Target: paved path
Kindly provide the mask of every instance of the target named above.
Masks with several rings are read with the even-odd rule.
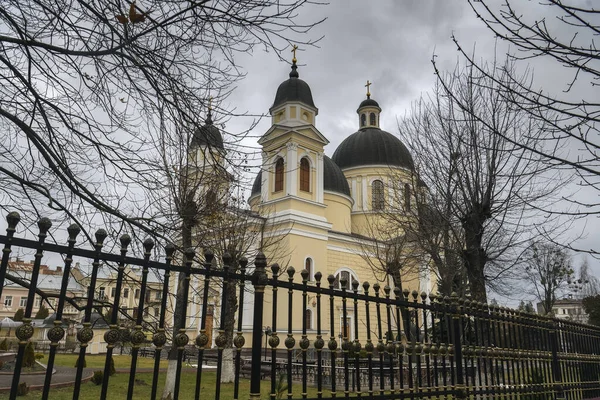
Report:
[[[52,379],[52,387],[59,387],[70,386],[74,384],[76,373],[76,369],[72,367],[64,367],[56,366]],[[45,374],[38,374],[34,375],[20,375],[20,382],[26,382],[33,389],[40,389],[44,387]],[[0,375],[0,392],[10,392],[13,375]],[[93,368],[83,368],[83,376],[82,383],[90,380],[93,375]]]

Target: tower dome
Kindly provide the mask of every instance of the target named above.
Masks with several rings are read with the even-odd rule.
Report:
[[[301,102],[313,108],[316,108],[312,96],[311,90],[308,84],[299,78],[299,75],[297,69],[296,60],[294,57],[292,64],[291,71],[289,75],[289,79],[281,83],[278,87],[273,105],[271,109],[275,108],[287,102]]]
[[[359,115],[359,130],[348,137],[340,144],[333,154],[332,159],[341,169],[372,165],[380,165],[402,167],[410,169],[414,169],[414,163],[411,154],[403,143],[394,135],[379,128],[379,116],[381,109],[378,103],[369,96],[371,92],[367,91],[367,98],[361,102],[357,111]],[[366,87],[370,85],[369,80]]]
[[[211,114],[211,110],[209,109],[206,120],[204,125],[200,127],[195,131],[191,141],[190,147],[203,146],[208,146],[213,149],[224,150],[223,138],[220,131],[213,123]]]

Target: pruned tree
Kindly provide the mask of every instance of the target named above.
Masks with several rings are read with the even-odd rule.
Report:
[[[424,231],[425,247],[440,271],[456,270],[451,265],[462,264],[473,300],[486,302],[486,286],[501,292],[507,271],[514,267],[516,258],[522,252],[531,236],[537,233],[555,235],[559,233],[553,220],[539,211],[551,202],[554,194],[564,183],[561,174],[551,171],[541,161],[541,156],[532,155],[514,142],[536,147],[536,140],[546,135],[546,123],[532,118],[498,93],[498,80],[518,91],[529,85],[528,76],[523,76],[511,83],[513,71],[510,62],[502,65],[492,64],[478,68],[458,64],[453,72],[443,74],[431,94],[422,98],[412,106],[411,113],[399,123],[400,135],[414,158],[417,172],[414,180],[427,188],[417,192],[413,198],[422,198],[422,208],[414,207],[417,224],[411,229],[417,233]],[[452,276],[442,277],[442,281],[453,280]],[[496,136],[493,131],[503,132]]]
[[[588,316],[588,323],[596,326],[600,326],[600,295],[593,295],[595,296],[590,296],[583,299],[582,302],[585,311]]]
[[[600,76],[600,59],[596,40],[600,25],[597,8],[591,3],[569,2],[562,0],[549,0],[545,2],[522,2],[508,0],[498,3],[485,0],[469,0],[472,9],[481,22],[501,41],[509,45],[511,49],[509,56],[517,67],[528,68],[532,60],[538,59],[550,69],[560,69],[562,82],[554,80],[545,87],[521,84],[518,68],[505,69],[503,73],[504,79],[498,79],[497,72],[489,69],[462,47],[459,38],[452,37],[462,55],[469,63],[496,86],[498,94],[517,109],[542,122],[547,133],[543,138],[528,134],[528,140],[516,140],[482,119],[478,122],[487,125],[490,133],[496,135],[554,167],[570,168],[579,176],[578,185],[593,191],[598,189],[600,170],[597,163],[600,145],[599,127],[600,119],[600,105],[596,90]],[[597,201],[579,200],[571,197],[570,201],[577,207],[561,211],[566,214],[587,215],[597,215],[600,205]]]
[[[536,298],[541,304],[543,314],[550,314],[560,292],[567,288],[567,283],[571,280],[575,273],[572,267],[570,257],[567,250],[552,243],[532,243],[524,254],[523,262],[524,268],[524,277],[535,291]]]

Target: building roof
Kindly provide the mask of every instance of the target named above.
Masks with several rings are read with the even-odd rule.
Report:
[[[286,102],[301,102],[313,108],[316,108],[309,85],[304,81],[300,79],[295,62],[292,65],[292,70],[289,75],[289,79],[281,83],[278,88],[272,108],[279,106]]]
[[[368,127],[359,130],[351,135],[342,142],[333,154],[332,159],[342,170],[346,168],[353,167],[373,165],[382,165],[402,167],[413,169],[414,163],[411,155],[406,147],[400,140],[390,133],[374,127]]]
[[[350,196],[350,189],[347,181],[342,171],[328,156],[323,156],[324,175],[323,188],[324,190],[338,193]],[[254,181],[251,192],[251,197],[255,195],[260,194],[262,185],[262,170],[258,172],[258,173]]]
[[[370,98],[370,95],[369,97],[361,102],[358,109],[359,110],[364,107],[369,107],[367,106],[380,108],[378,102],[373,99]]]
[[[344,194],[348,196],[351,195],[349,186],[348,182],[340,168],[334,163],[332,159],[327,156],[323,156],[324,174],[324,190]]]
[[[224,150],[223,138],[220,131],[213,123],[210,110],[205,121],[205,125],[201,126],[194,132],[190,146],[190,147],[201,146],[207,146],[215,149]]]

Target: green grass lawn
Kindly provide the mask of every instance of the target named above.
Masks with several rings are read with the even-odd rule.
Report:
[[[118,373],[110,378],[109,383],[108,398],[112,400],[125,399],[128,388],[129,373]],[[196,380],[196,369],[183,366],[180,387],[180,400],[194,399]],[[135,382],[133,399],[149,399],[151,394],[152,372],[137,372]],[[214,398],[216,385],[216,373],[212,370],[205,370],[202,374],[202,380],[200,398],[209,400]],[[96,400],[100,398],[101,387],[89,382],[82,385],[79,399],[84,400]],[[73,387],[50,389],[50,400],[63,400],[72,399],[73,393]],[[77,354],[57,354],[54,365],[61,366],[74,367],[77,358]],[[103,370],[105,357],[100,355],[86,355],[87,367],[94,370]],[[127,355],[114,355],[115,368],[130,368],[131,357]],[[239,399],[245,400],[249,398],[250,380],[240,378]],[[221,399],[229,400],[234,398],[234,384],[221,384]],[[269,395],[271,386],[270,379],[266,379],[261,382],[261,399],[269,399]],[[138,358],[138,368],[153,368],[153,358]],[[301,399],[302,387],[301,383],[293,383],[293,399]],[[159,375],[158,390],[158,399],[160,397],[164,383],[165,375],[164,369]],[[40,399],[41,391],[36,390],[19,399]],[[307,392],[308,397],[317,397],[317,388],[309,386]],[[330,398],[330,392],[325,388],[323,398]],[[8,399],[8,393],[0,394],[0,400]],[[338,398],[343,396],[343,388],[338,388]],[[161,360],[161,368],[167,368],[166,360]],[[280,398],[287,399],[287,388]]]

